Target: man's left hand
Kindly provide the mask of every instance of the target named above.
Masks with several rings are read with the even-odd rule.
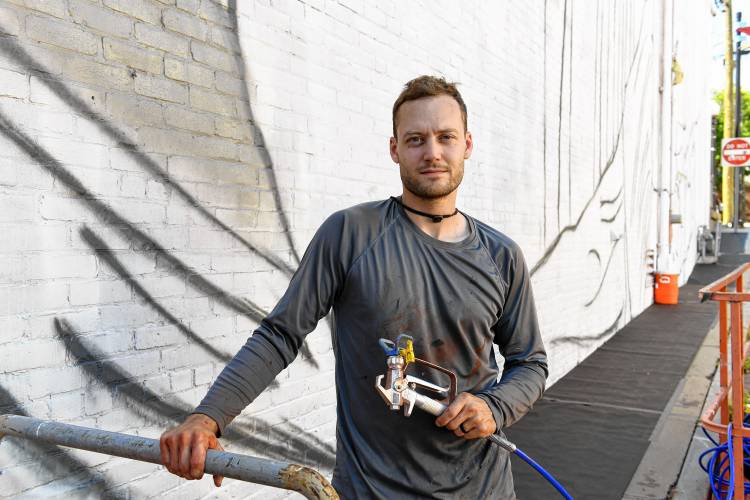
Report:
[[[436,425],[453,431],[456,436],[466,439],[476,439],[488,437],[496,431],[496,425],[493,414],[485,400],[468,393],[464,392],[459,394],[443,413],[435,421]]]

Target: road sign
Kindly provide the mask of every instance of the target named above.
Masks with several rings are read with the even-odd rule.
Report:
[[[722,140],[722,145],[721,154],[723,167],[739,167],[750,166],[750,138],[726,138]]]

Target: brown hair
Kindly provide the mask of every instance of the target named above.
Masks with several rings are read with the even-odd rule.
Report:
[[[459,105],[463,121],[464,129],[465,133],[467,130],[467,110],[466,105],[457,87],[455,82],[447,82],[445,78],[427,75],[422,75],[406,83],[403,90],[394,103],[392,113],[393,137],[397,137],[396,132],[396,117],[399,107],[405,102],[415,100],[422,98],[443,95],[447,95],[455,99]]]

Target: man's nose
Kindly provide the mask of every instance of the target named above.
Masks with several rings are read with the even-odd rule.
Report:
[[[428,138],[425,142],[424,147],[424,151],[423,160],[432,162],[440,159],[442,154],[441,147],[438,141],[434,138]]]

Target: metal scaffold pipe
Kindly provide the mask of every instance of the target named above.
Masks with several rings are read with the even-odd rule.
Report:
[[[20,415],[0,415],[0,439],[5,435],[12,436],[106,454],[157,464],[161,464],[159,440],[21,416]],[[309,499],[332,500],[339,498],[332,486],[319,472],[304,466],[221,451],[208,450],[205,467],[205,472],[212,475],[216,474],[240,480],[299,492]]]

